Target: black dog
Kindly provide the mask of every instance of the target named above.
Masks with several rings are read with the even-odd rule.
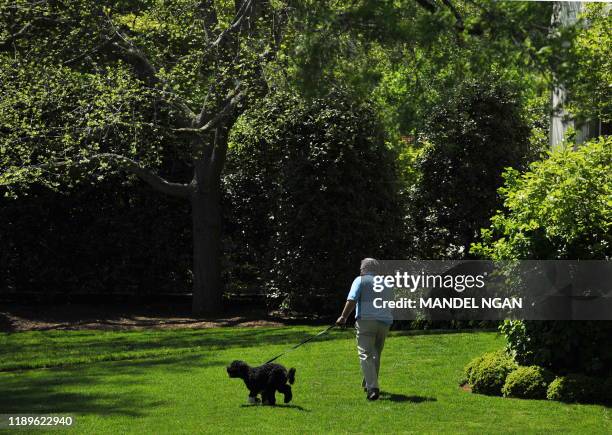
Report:
[[[243,361],[235,360],[226,368],[230,378],[241,378],[244,382],[249,390],[249,403],[258,403],[257,395],[261,393],[263,404],[276,405],[275,392],[278,391],[284,395],[284,403],[289,403],[292,398],[292,393],[291,386],[286,383],[294,384],[296,368],[291,368],[288,372],[283,366],[278,364],[268,363],[258,367],[251,367]]]

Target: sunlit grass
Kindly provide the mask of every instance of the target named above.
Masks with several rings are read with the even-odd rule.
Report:
[[[18,365],[36,367],[47,366],[56,368],[0,372],[0,413],[65,413],[77,416],[73,430],[78,433],[342,433],[346,432],[391,433],[405,432],[434,433],[511,433],[539,432],[611,433],[612,429],[610,408],[593,405],[567,405],[555,402],[506,399],[465,393],[457,385],[464,364],[476,355],[503,347],[503,338],[491,332],[415,335],[395,333],[388,339],[384,354],[380,385],[387,394],[379,402],[367,402],[360,387],[359,367],[352,330],[334,331],[324,339],[312,342],[281,358],[280,363],[297,369],[294,399],[290,406],[246,406],[247,391],[241,381],[227,378],[224,365],[237,357],[257,365],[320,329],[312,327],[284,327],[280,328],[232,328],[135,332],[70,331],[3,335],[0,340],[0,361],[5,369],[15,369]],[[124,361],[100,361],[116,359],[118,354]]]

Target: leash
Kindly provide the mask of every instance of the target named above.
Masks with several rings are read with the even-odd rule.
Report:
[[[280,357],[288,353],[289,353],[303,345],[313,340],[314,339],[327,333],[336,326],[336,324],[332,324],[324,330],[315,335],[310,337],[296,345],[276,356],[264,363],[265,364],[271,363]]]

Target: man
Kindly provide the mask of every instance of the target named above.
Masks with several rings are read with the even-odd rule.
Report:
[[[374,300],[380,298],[385,301],[393,300],[393,290],[385,286],[381,291],[374,291],[374,278],[380,271],[380,266],[378,261],[372,258],[362,260],[360,270],[361,274],[353,282],[341,315],[335,323],[340,326],[345,325],[349,316],[355,308],[357,347],[363,378],[362,385],[367,393],[367,400],[378,400],[380,392],[378,381],[378,377],[382,352],[387,334],[393,321],[393,317],[390,309],[386,307],[382,308],[380,302],[376,304],[379,308],[375,307]]]

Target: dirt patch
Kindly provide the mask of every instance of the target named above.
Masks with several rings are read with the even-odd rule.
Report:
[[[460,387],[463,391],[471,393],[472,391],[472,389],[469,384],[465,383],[463,384],[461,384]]]
[[[245,312],[231,313],[219,318],[198,318],[191,315],[187,307],[129,307],[74,305],[31,306],[19,306],[15,305],[2,307],[0,313],[0,331],[5,332],[39,331],[52,330],[128,330],[151,329],[194,329],[237,326],[247,327],[278,326],[294,323],[291,319],[282,318],[268,315],[264,310],[256,309]]]

